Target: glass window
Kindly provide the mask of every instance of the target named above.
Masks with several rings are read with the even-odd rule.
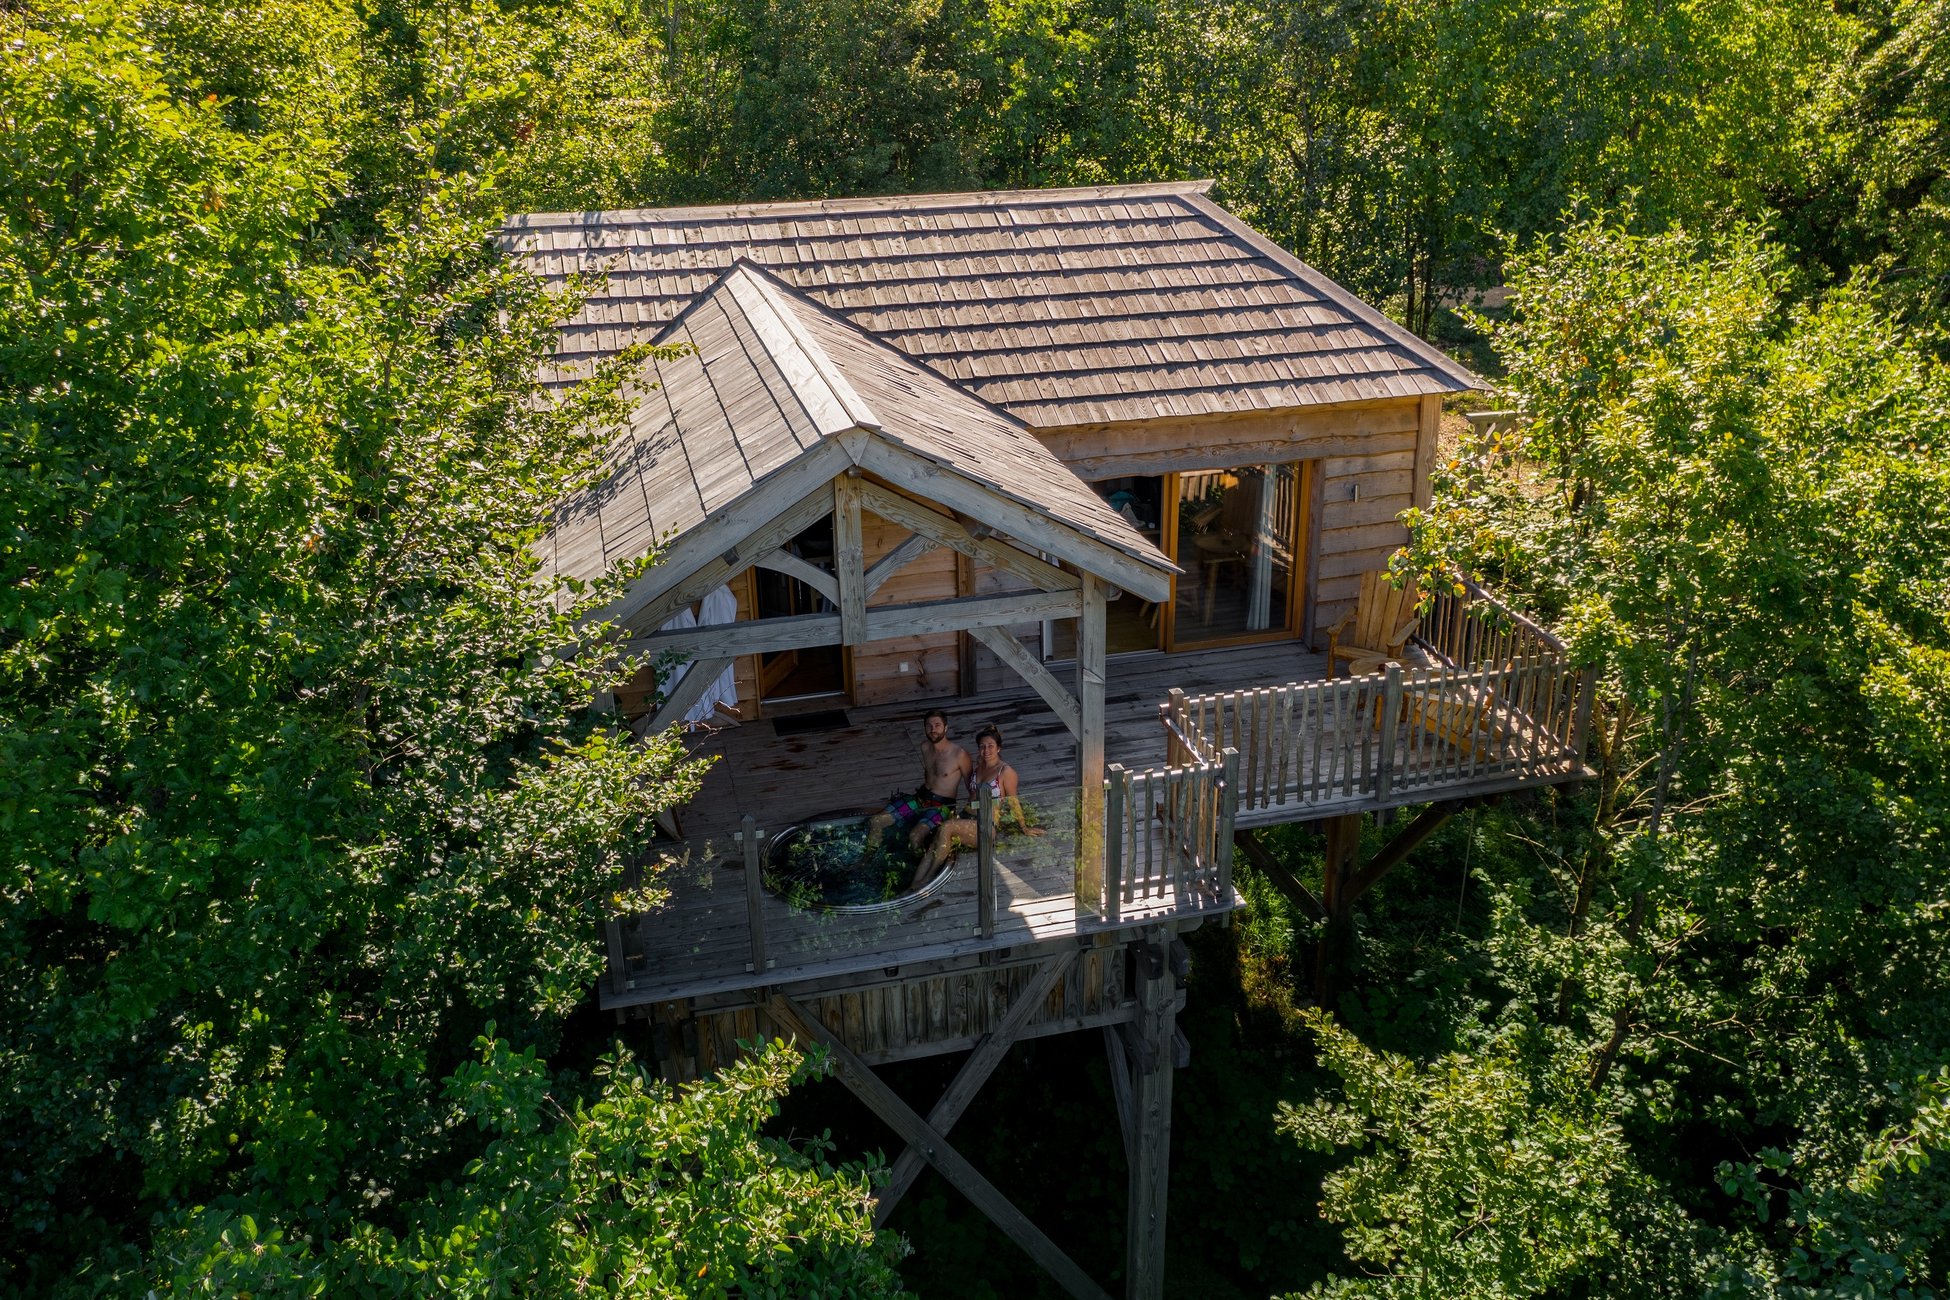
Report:
[[[1300,472],[1296,462],[1183,473],[1177,477],[1177,561],[1184,571],[1177,583],[1174,644],[1179,647],[1291,632],[1297,538]]]

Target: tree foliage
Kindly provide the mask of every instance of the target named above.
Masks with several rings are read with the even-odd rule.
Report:
[[[544,1124],[542,1064],[601,966],[596,934],[608,881],[650,817],[697,780],[672,743],[633,744],[589,704],[615,670],[558,653],[615,585],[543,587],[531,550],[557,500],[596,471],[598,430],[616,414],[614,373],[558,404],[536,401],[535,374],[562,305],[496,253],[492,153],[509,83],[476,84],[440,59],[420,77],[330,11],[278,7],[205,45],[190,38],[210,16],[180,10],[168,41],[147,39],[155,14],[12,18],[0,86],[0,429],[4,429],[4,622],[0,624],[0,864],[7,1256],[28,1288],[228,1290],[237,1278],[324,1292],[346,1269],[381,1289],[417,1289],[439,1274],[466,1291],[507,1292],[567,1279],[677,1295],[676,1267],[862,1295],[894,1285],[862,1207],[861,1181],[752,1135],[795,1064],[780,1055],[678,1101],[620,1062],[585,1109],[565,1076],[559,1117]],[[404,127],[383,160],[357,117],[367,77],[333,80],[338,56],[421,85],[426,121]],[[456,1133],[492,1093],[511,1109],[497,1145]],[[322,83],[342,92],[355,121],[337,125],[303,102]],[[750,1229],[726,1235],[706,1208],[735,1195]],[[455,39],[485,16],[468,11],[433,24]],[[231,101],[203,88],[204,75],[230,77]],[[484,1022],[501,1028],[473,1060]]]

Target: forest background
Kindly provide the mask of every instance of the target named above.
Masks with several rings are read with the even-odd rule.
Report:
[[[1211,176],[1222,203],[1413,328],[1463,352],[1528,419],[1518,432],[1455,444],[1413,562],[1463,561],[1559,622],[1606,669],[1594,782],[1459,817],[1365,900],[1335,1016],[1304,1007],[1315,923],[1245,865],[1242,924],[1199,935],[1174,1154],[1171,1295],[1928,1295],[1950,1278],[1950,387],[1950,3],[1334,0],[721,0],[676,4],[137,0],[117,6],[0,6],[0,941],[0,1268],[22,1293],[866,1295],[1033,1295],[1049,1284],[946,1190],[927,1182],[877,1238],[865,1213],[870,1175],[836,1157],[886,1140],[785,1049],[681,1097],[648,1080],[589,1007],[598,917],[619,848],[695,778],[672,746],[629,746],[588,706],[603,673],[552,654],[610,585],[536,601],[528,552],[552,502],[589,476],[615,373],[555,409],[527,401],[556,304],[495,257],[490,236],[504,212]],[[965,1120],[973,1158],[1099,1277],[1115,1277],[1121,1181],[1101,1063],[1045,1043]],[[1318,847],[1296,831],[1274,846],[1303,881],[1318,874]]]

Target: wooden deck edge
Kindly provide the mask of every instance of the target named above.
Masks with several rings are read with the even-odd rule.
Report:
[[[1292,802],[1256,807],[1240,806],[1235,817],[1235,829],[1247,830],[1447,801],[1487,796],[1595,779],[1597,772],[1581,764],[1574,768],[1526,772],[1495,780],[1436,784],[1399,790],[1385,801],[1366,796],[1308,802]]]
[[[615,991],[606,976],[599,985],[599,1009],[615,1013],[650,1004],[688,1000],[751,999],[738,1005],[756,1005],[760,989],[861,988],[858,977],[896,969],[908,971],[921,964],[939,964],[941,974],[1001,953],[1018,954],[1045,952],[1057,946],[1106,939],[1110,942],[1164,925],[1188,932],[1212,918],[1223,917],[1243,906],[1243,897],[1233,888],[1230,900],[1220,904],[1110,921],[1094,916],[1080,916],[1073,932],[1025,943],[1020,936],[964,939],[907,949],[866,951],[851,958],[826,958],[808,966],[772,968],[762,979],[749,972],[684,982],[648,986],[639,976],[636,987]],[[880,976],[869,983],[900,983],[899,977]]]

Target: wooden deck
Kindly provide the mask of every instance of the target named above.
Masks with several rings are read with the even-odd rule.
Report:
[[[1132,839],[1132,857],[1151,874],[1134,874],[1113,919],[1076,897],[1074,861],[1075,741],[1063,722],[1027,688],[943,702],[955,739],[972,746],[975,731],[992,722],[1006,738],[1004,757],[1019,773],[1023,797],[1047,833],[1041,837],[1006,836],[996,845],[996,891],[991,935],[982,935],[974,853],[960,855],[942,886],[896,911],[861,914],[804,911],[766,894],[758,901],[767,971],[761,979],[753,969],[747,892],[738,832],[748,812],[762,836],[824,813],[876,810],[918,782],[922,704],[847,709],[847,727],[780,738],[771,719],[732,727],[692,741],[692,753],[716,758],[699,795],[682,813],[683,843],[658,846],[669,903],[655,912],[620,919],[611,929],[611,974],[601,995],[604,1007],[625,1006],[1015,948],[1059,938],[1129,930],[1150,923],[1223,914],[1238,902],[1214,871],[1183,871],[1185,856],[1155,821]],[[1108,760],[1134,770],[1163,767],[1167,741],[1158,711],[1170,681],[1223,685],[1324,672],[1324,660],[1291,643],[1242,651],[1173,656],[1146,654],[1110,661],[1105,708]]]
[[[715,759],[699,797],[682,812],[683,841],[655,846],[666,905],[612,922],[603,1006],[616,1008],[974,955],[1223,914],[1238,903],[1230,884],[1229,830],[1494,793],[1579,778],[1584,674],[1524,642],[1463,645],[1452,631],[1423,642],[1406,668],[1362,678],[1325,680],[1325,660],[1294,642],[1184,655],[1141,654],[1109,661],[1105,709],[1109,787],[1107,890],[1079,899],[1075,876],[1076,743],[1062,721],[1028,688],[945,702],[953,737],[968,745],[981,726],[994,723],[1046,835],[1005,837],[996,844],[993,904],[984,914],[975,853],[964,853],[938,887],[891,910],[868,913],[813,912],[748,887],[740,826],[751,815],[760,841],[789,825],[829,814],[875,810],[917,781],[922,705],[851,708],[841,728],[781,737],[769,719],[693,738],[693,753]],[[1230,749],[1235,775],[1229,786],[1220,779]]]

